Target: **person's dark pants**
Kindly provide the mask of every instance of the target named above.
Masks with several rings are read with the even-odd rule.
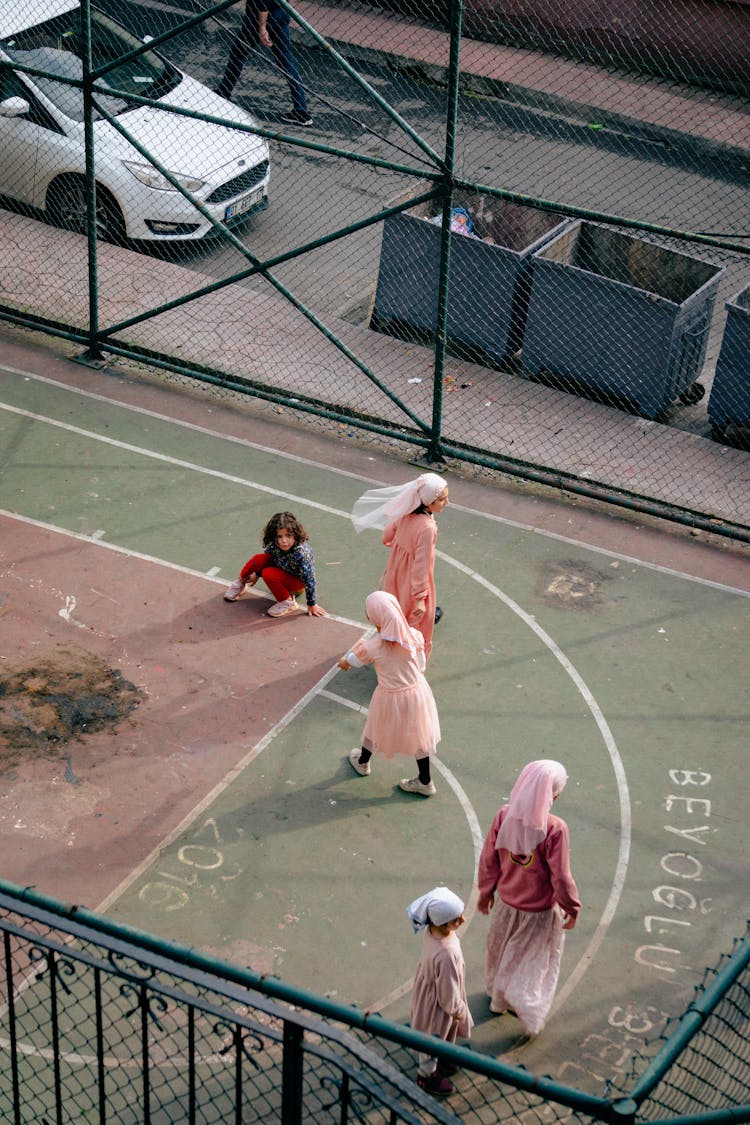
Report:
[[[307,114],[307,104],[300,76],[293,57],[290,38],[290,18],[287,13],[280,12],[276,15],[268,13],[267,28],[272,44],[271,49],[277,65],[288,81],[294,109],[302,114]],[[224,75],[216,91],[225,98],[230,96],[251,50],[260,46],[258,34],[257,13],[246,11],[240,30],[232,46]]]

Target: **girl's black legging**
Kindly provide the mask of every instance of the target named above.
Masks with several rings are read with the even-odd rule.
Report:
[[[427,785],[431,782],[430,761],[430,757],[428,755],[421,758],[416,759],[418,769],[419,781],[423,784]],[[372,752],[362,747],[359,759],[359,763],[363,765],[367,764],[372,756]]]

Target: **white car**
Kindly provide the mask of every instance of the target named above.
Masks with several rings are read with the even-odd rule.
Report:
[[[44,211],[55,224],[82,232],[86,230],[86,204],[83,90],[63,80],[81,78],[83,70],[81,14],[78,0],[0,0],[0,195]],[[127,101],[128,93],[152,98],[164,107],[172,105],[254,127],[251,115],[185,74],[152,49],[118,65],[96,84],[113,87],[122,94],[95,94],[95,99],[161,167],[174,176],[215,218],[229,224],[266,205],[270,172],[268,143],[251,133]],[[116,242],[126,239],[164,241],[201,239],[215,228],[169,180],[98,112],[93,125],[97,200],[97,229],[100,236]],[[92,9],[92,59],[94,70],[145,45],[106,15]],[[14,63],[53,73],[62,80],[14,71]]]

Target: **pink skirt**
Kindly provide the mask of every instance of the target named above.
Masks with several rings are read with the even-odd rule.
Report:
[[[497,898],[492,911],[486,944],[485,987],[493,1011],[502,1012],[509,1008],[514,1010],[527,1034],[540,1034],[553,1002],[559,975],[564,944],[561,914],[557,907],[538,912],[522,911],[509,906]]]
[[[377,685],[372,697],[362,737],[362,744],[366,749],[389,758],[398,753],[419,758],[435,754],[441,735],[437,710],[432,692],[426,680],[422,677],[412,686],[393,691]]]

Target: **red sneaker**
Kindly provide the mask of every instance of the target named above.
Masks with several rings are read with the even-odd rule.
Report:
[[[454,1085],[446,1078],[441,1076],[436,1069],[432,1075],[426,1076],[418,1074],[417,1081],[420,1088],[438,1097],[447,1097],[454,1092]]]

